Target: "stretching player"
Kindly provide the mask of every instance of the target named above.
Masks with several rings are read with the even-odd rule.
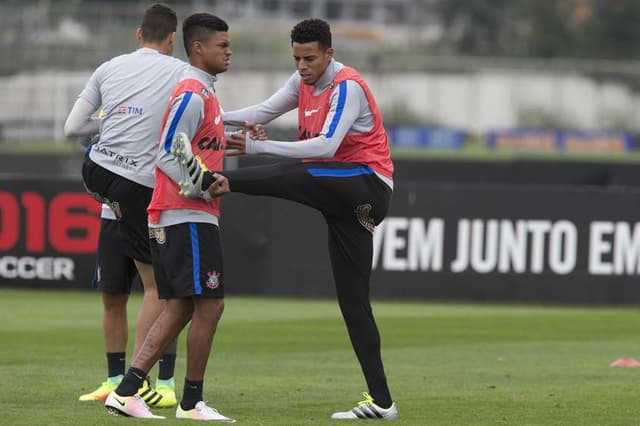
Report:
[[[329,251],[339,304],[354,349],[365,377],[369,391],[362,402],[350,411],[333,413],[333,419],[397,418],[398,413],[389,391],[381,357],[380,337],[370,304],[369,285],[372,263],[372,233],[387,213],[393,186],[393,166],[380,112],[369,88],[357,71],[334,60],[329,24],[317,18],[299,22],[291,32],[293,56],[297,69],[284,86],[265,102],[244,109],[225,113],[225,122],[241,125],[245,122],[266,123],[297,107],[299,122],[299,143],[255,139],[247,132],[245,138],[230,138],[226,147],[237,150],[237,154],[269,154],[292,158],[313,159],[297,164],[281,164],[244,168],[215,174],[204,172],[193,159],[189,150],[176,147],[176,153],[196,188],[209,188],[209,195],[217,196],[229,191],[283,198],[311,206],[322,213],[328,226]],[[185,192],[192,191],[185,185]]]

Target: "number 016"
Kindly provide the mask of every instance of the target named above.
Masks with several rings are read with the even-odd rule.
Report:
[[[24,192],[18,195],[0,190],[0,251],[6,251],[15,248],[19,244],[21,237],[21,231],[24,232],[24,247],[27,252],[34,253],[44,252],[47,248],[47,238],[52,249],[64,253],[90,253],[96,250],[100,224],[99,214],[101,209],[100,205],[83,193],[66,192],[57,194],[48,202],[41,194],[34,192]]]

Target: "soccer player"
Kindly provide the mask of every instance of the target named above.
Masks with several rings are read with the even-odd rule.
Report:
[[[297,70],[280,90],[262,103],[236,111],[225,112],[224,120],[239,125],[245,122],[266,123],[297,107],[299,122],[299,143],[252,139],[248,131],[245,138],[230,138],[226,148],[237,150],[235,154],[269,154],[291,158],[313,159],[300,163],[249,167],[215,174],[204,172],[192,159],[188,150],[175,150],[193,184],[198,188],[208,188],[209,195],[217,196],[229,191],[283,198],[311,206],[322,213],[328,226],[329,250],[339,304],[354,349],[365,377],[369,391],[362,402],[350,411],[333,413],[333,419],[397,418],[398,412],[389,391],[381,357],[380,337],[370,304],[369,285],[372,263],[372,233],[387,213],[393,186],[393,166],[381,114],[369,88],[357,71],[336,61],[333,57],[332,39],[329,25],[321,19],[309,19],[296,24],[291,33],[292,51]]]
[[[216,328],[224,307],[224,276],[218,226],[220,211],[220,199],[213,200],[201,191],[189,191],[197,198],[185,198],[178,183],[187,180],[180,165],[176,163],[170,149],[176,143],[188,144],[204,167],[218,170],[222,169],[225,135],[222,113],[214,89],[217,74],[228,70],[232,53],[227,23],[217,17],[203,12],[189,16],[183,23],[183,35],[185,47],[191,65],[174,90],[163,118],[161,135],[157,158],[156,185],[148,208],[152,258],[160,297],[167,300],[165,307],[151,328],[141,348],[121,383],[107,398],[105,405],[111,413],[142,418],[163,418],[153,414],[136,392],[145,377],[165,348],[191,320],[187,338],[187,361],[183,395],[176,412],[177,418],[234,422],[205,403],[203,396],[203,380]]]
[[[65,135],[72,136],[99,134],[99,140],[90,146],[83,167],[83,179],[89,193],[103,204],[95,280],[103,298],[103,328],[107,357],[108,378],[97,390],[79,397],[81,401],[102,400],[120,383],[125,371],[125,354],[128,336],[127,330],[127,304],[133,277],[139,273],[144,289],[143,301],[136,323],[136,334],[133,355],[137,353],[151,325],[162,309],[164,302],[159,299],[151,263],[146,211],[155,181],[155,150],[160,134],[162,113],[173,88],[188,65],[172,57],[177,21],[175,11],[157,3],[146,10],[136,34],[141,48],[133,52],[113,58],[96,69],[75,103],[65,124]],[[168,349],[160,365],[156,392],[147,381],[140,387],[139,393],[152,406],[169,407],[177,405],[174,388],[175,342]],[[99,107],[101,120],[91,119]]]

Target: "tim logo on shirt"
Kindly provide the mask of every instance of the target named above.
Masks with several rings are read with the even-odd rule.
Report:
[[[117,114],[130,115],[142,115],[143,113],[143,109],[142,107],[130,106],[119,106],[115,109]]]

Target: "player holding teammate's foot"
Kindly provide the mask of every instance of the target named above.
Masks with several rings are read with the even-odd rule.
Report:
[[[375,228],[387,214],[393,186],[393,166],[381,114],[369,88],[358,72],[334,60],[329,24],[317,18],[299,22],[291,32],[292,51],[297,70],[280,90],[264,102],[244,109],[224,113],[225,122],[241,125],[247,122],[263,124],[297,107],[299,124],[299,139],[297,143],[268,140],[255,140],[247,131],[245,137],[231,138],[226,145],[236,154],[267,154],[307,160],[297,164],[289,163],[246,168],[214,173],[203,171],[188,150],[176,147],[175,152],[196,191],[207,190],[206,196],[218,196],[230,191],[248,194],[273,196],[305,204],[321,212],[327,224],[329,237],[329,251],[339,305],[355,352],[368,386],[366,398],[350,411],[333,413],[332,419],[395,419],[399,414],[388,387],[381,356],[380,337],[370,304],[369,291],[373,249],[372,236]]]
[[[186,198],[179,183],[185,180],[182,166],[175,161],[171,151],[172,142],[179,139],[198,155],[199,167],[221,170],[226,140],[222,112],[214,91],[216,76],[228,69],[232,55],[227,24],[219,18],[203,12],[189,16],[183,23],[183,38],[190,66],[174,89],[164,115],[156,165],[156,185],[148,209],[152,259],[160,297],[166,300],[165,307],[151,327],[140,350],[119,386],[108,396],[105,405],[111,413],[144,418],[156,418],[136,393],[150,370],[166,348],[190,321],[187,337],[186,371],[182,398],[176,410],[176,418],[235,422],[205,403],[203,393],[204,376],[216,329],[224,307],[224,275],[218,227],[220,212],[220,199],[213,200],[200,190],[195,198]]]

